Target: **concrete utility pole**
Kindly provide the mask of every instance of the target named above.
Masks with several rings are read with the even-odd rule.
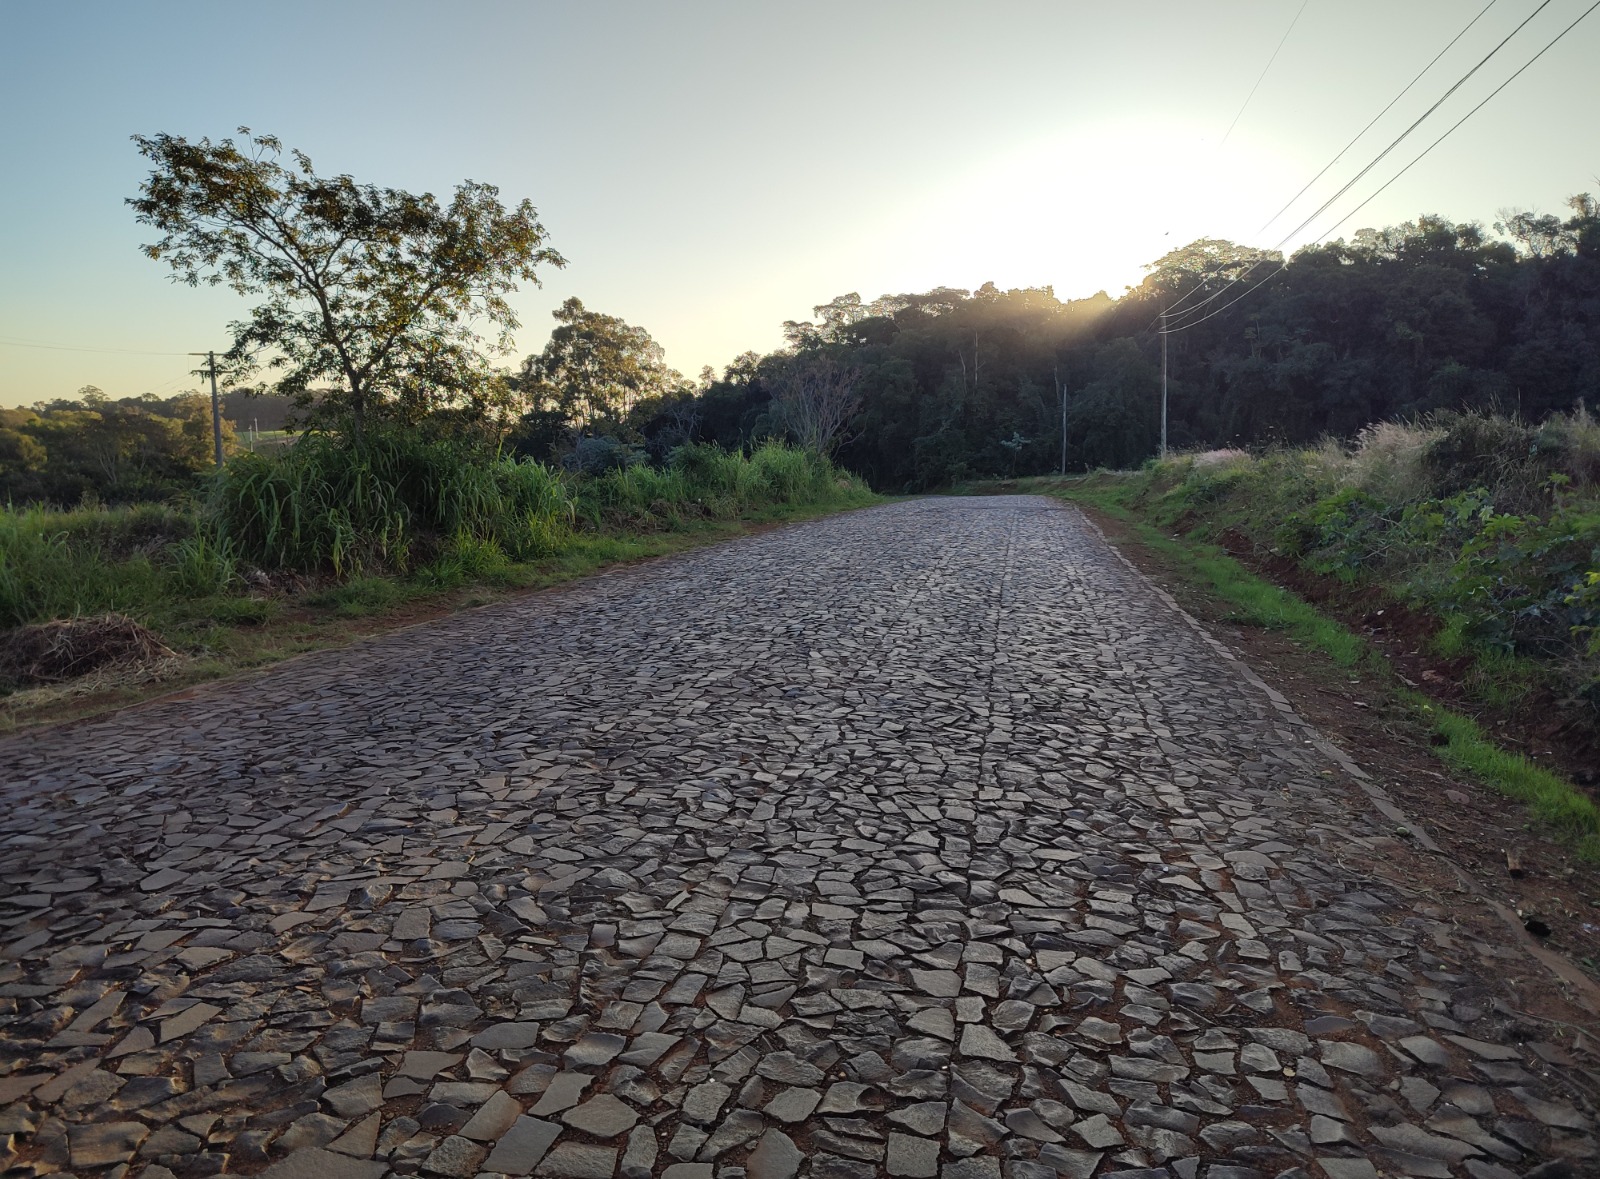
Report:
[[[212,416],[215,466],[220,469],[224,464],[223,442],[216,366],[214,350],[206,353],[191,353],[190,355],[207,356],[211,388]]]
[[[1162,311],[1160,318],[1162,349],[1161,390],[1160,457],[1166,459],[1168,451],[1168,351],[1167,314]]]
[[[1066,472],[1067,450],[1067,407],[1064,393],[1059,376],[1059,363],[1054,368],[1055,382],[1061,409],[1061,428],[1062,432],[1060,474],[1063,478]]]

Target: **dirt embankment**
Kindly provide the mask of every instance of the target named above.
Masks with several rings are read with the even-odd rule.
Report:
[[[1258,551],[1243,535],[1229,530],[1219,541],[1229,554],[1256,573],[1298,594],[1367,639],[1389,664],[1401,682],[1478,721],[1498,742],[1562,773],[1600,801],[1600,736],[1588,706],[1560,698],[1548,688],[1535,687],[1503,704],[1489,705],[1468,689],[1474,671],[1470,657],[1447,658],[1432,650],[1432,640],[1443,628],[1438,620],[1412,609],[1372,586],[1355,586],[1308,571],[1287,557]]]

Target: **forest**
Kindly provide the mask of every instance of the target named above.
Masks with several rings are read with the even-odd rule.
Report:
[[[944,290],[864,301],[850,293],[815,308],[815,320],[784,325],[790,349],[764,358],[747,355],[696,393],[636,424],[646,439],[676,432],[734,447],[773,430],[772,389],[795,358],[827,354],[855,374],[859,412],[839,438],[838,459],[882,491],[934,489],[966,478],[1051,473],[1061,465],[1064,403],[1067,470],[1132,467],[1155,454],[1160,441],[1161,311],[1178,305],[1169,342],[1169,439],[1174,449],[1307,443],[1325,436],[1350,440],[1370,422],[1414,418],[1435,410],[1493,409],[1534,421],[1600,395],[1600,201],[1582,194],[1571,199],[1568,216],[1507,213],[1492,229],[1430,217],[1300,251],[1287,260],[1215,239],[1195,242],[1153,262],[1143,283],[1116,301],[1103,294],[1062,303],[1049,288]]]

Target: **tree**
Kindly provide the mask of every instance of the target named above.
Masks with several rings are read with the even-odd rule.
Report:
[[[1264,277],[1268,272],[1268,267],[1282,262],[1282,253],[1244,246],[1222,239],[1199,239],[1187,245],[1176,248],[1145,267],[1150,273],[1141,285],[1141,289],[1160,295],[1164,306],[1174,296],[1181,296],[1207,284],[1218,286],[1231,282]]]
[[[94,386],[83,386],[75,398],[34,404],[29,410],[0,411],[0,499],[73,503],[86,496],[112,503],[165,498],[194,487],[196,477],[213,467],[210,398],[188,392],[163,400],[150,395],[114,400]],[[224,421],[224,448],[233,447],[233,424]]]
[[[552,313],[559,324],[541,353],[527,357],[518,378],[518,386],[531,399],[535,412],[554,410],[589,429],[618,429],[633,407],[649,399],[667,397],[690,388],[686,379],[665,364],[664,352],[644,328],[628,324],[620,318],[588,310],[577,297],[571,297]]]
[[[242,295],[266,297],[247,319],[230,325],[235,340],[225,359],[236,372],[249,371],[263,352],[279,375],[274,388],[309,406],[318,382],[333,383],[315,396],[317,412],[348,424],[358,442],[375,414],[414,417],[445,404],[486,411],[505,388],[495,382],[473,323],[482,320],[499,330],[490,350],[505,351],[517,322],[505,298],[519,280],[537,281],[537,265],[563,266],[528,200],[506,209],[493,186],[465,180],[449,201],[354,181],[350,176],[319,177],[306,154],[294,150],[286,167],[279,140],[240,128],[243,145],[165,135],[133,136],[140,153],[155,164],[138,197],[128,199],[138,222],[162,234],[142,250],[172,267],[176,279],[192,285],[226,283]]]
[[[771,409],[775,419],[789,431],[801,447],[818,455],[829,456],[843,440],[843,432],[861,409],[862,399],[859,389],[860,370],[843,364],[831,351],[804,353],[793,359],[779,374],[773,383]]]

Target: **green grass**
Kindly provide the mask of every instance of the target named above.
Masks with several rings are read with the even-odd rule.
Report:
[[[1215,546],[1163,530],[1141,515],[1138,483],[1127,477],[1104,475],[1075,480],[1022,480],[1016,490],[1040,492],[1096,508],[1126,525],[1142,544],[1160,556],[1174,574],[1226,606],[1225,618],[1238,624],[1282,631],[1306,649],[1318,653],[1344,669],[1360,669],[1364,676],[1380,676],[1394,696],[1441,741],[1432,750],[1446,765],[1527,806],[1533,820],[1573,847],[1579,859],[1600,863],[1600,809],[1569,782],[1517,753],[1498,747],[1471,718],[1451,710],[1402,685],[1370,643],[1295,594],[1260,577]],[[1506,679],[1501,689],[1509,698],[1526,689],[1521,660],[1507,654],[1500,657]],[[1444,638],[1445,646],[1465,640]]]
[[[1175,537],[1140,518],[1127,504],[1127,486],[1084,484],[1070,490],[1052,491],[1059,498],[1087,503],[1127,524],[1145,545],[1161,554],[1179,572],[1229,606],[1227,621],[1283,632],[1303,646],[1326,655],[1342,667],[1353,668],[1374,661],[1367,642],[1346,627],[1324,615],[1296,595],[1255,575],[1215,545]]]
[[[392,609],[416,596],[416,587],[408,586],[394,578],[378,576],[363,576],[301,597],[302,604],[309,607],[327,610],[338,616],[346,618],[368,617]]]
[[[200,567],[209,554],[192,543],[195,525],[192,513],[176,508],[142,506],[137,508],[83,509],[61,512],[33,508],[18,510],[0,508],[0,630],[50,618],[115,611],[132,614],[146,612],[175,597],[188,596],[194,582],[215,583]]]
[[[528,461],[478,460],[451,448],[405,441],[350,461],[327,442],[306,439],[282,457],[236,457],[213,498],[202,504],[60,511],[0,507],[0,629],[56,618],[120,611],[149,627],[192,661],[163,686],[198,681],[353,639],[388,625],[564,582],[619,563],[666,555],[742,534],[762,524],[805,519],[879,502],[861,483],[815,457],[771,444],[746,455],[693,447],[665,470],[637,467],[597,477],[576,477]],[[0,709],[0,729],[94,711],[56,690],[33,690],[9,697]],[[259,571],[301,573],[317,588],[292,595],[255,589]],[[100,707],[116,706],[160,689],[134,686],[107,691]]]
[[[1482,781],[1506,796],[1523,802],[1536,820],[1573,844],[1582,859],[1600,863],[1600,811],[1590,799],[1576,791],[1571,784],[1521,755],[1494,745],[1474,720],[1438,706],[1417,692],[1406,692],[1402,695],[1415,710],[1432,720],[1434,732],[1445,742],[1435,747],[1438,756],[1452,768]]]

